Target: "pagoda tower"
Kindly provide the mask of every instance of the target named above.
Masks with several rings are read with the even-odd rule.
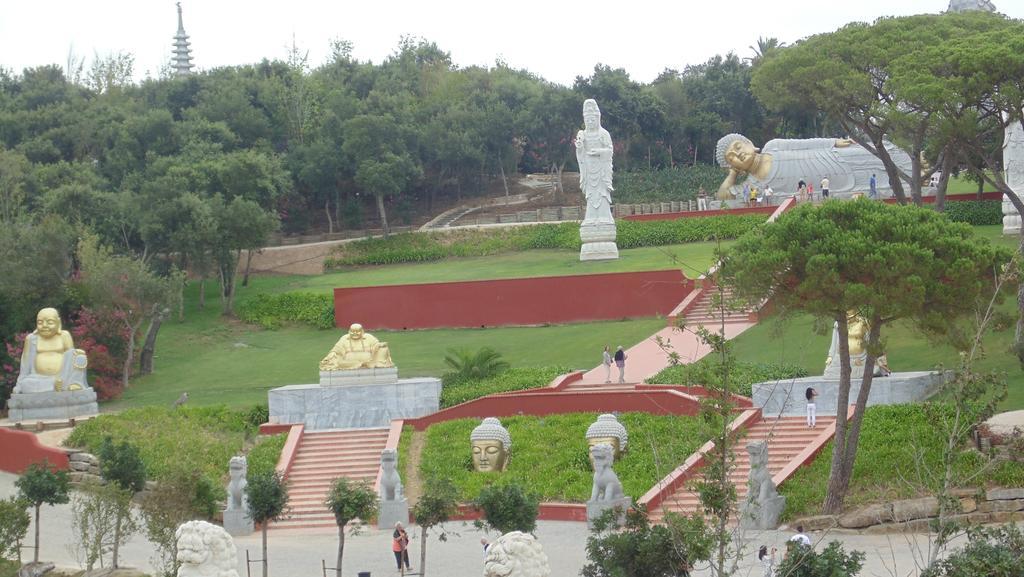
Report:
[[[178,27],[177,32],[174,37],[174,47],[171,65],[175,77],[182,77],[190,75],[193,68],[189,38],[183,27],[181,2],[177,2],[178,20]]]

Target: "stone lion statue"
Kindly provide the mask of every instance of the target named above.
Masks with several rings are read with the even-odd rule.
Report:
[[[382,472],[380,486],[381,499],[385,501],[396,501],[402,499],[403,489],[400,477],[397,471],[397,452],[393,449],[384,449],[381,454],[381,466]]]
[[[590,451],[594,466],[593,487],[591,501],[615,501],[623,498],[624,494],[621,483],[615,473],[611,468],[614,456],[614,448],[608,444],[603,443],[591,446]]]
[[[247,459],[243,456],[235,456],[230,459],[229,466],[230,481],[227,489],[228,493],[228,500],[226,510],[230,511],[237,510],[245,510],[247,506],[245,493],[245,489],[247,485]]]
[[[230,535],[222,527],[203,521],[189,521],[179,526],[176,531],[177,559],[181,564],[176,577],[239,577],[237,571],[237,550]]]
[[[551,572],[547,556],[544,552],[539,542],[531,535],[517,531],[503,535],[488,547],[484,563],[484,577],[550,577]]]

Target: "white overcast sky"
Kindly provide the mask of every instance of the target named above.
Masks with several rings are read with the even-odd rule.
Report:
[[[576,76],[589,76],[597,62],[624,69],[637,81],[650,82],[665,68],[682,68],[731,51],[746,57],[759,36],[774,36],[787,43],[817,33],[831,31],[850,21],[871,21],[880,16],[944,11],[949,0],[641,0],[625,1],[505,0],[497,2],[484,0],[183,0],[184,24],[192,43],[194,62],[199,69],[258,62],[263,58],[282,58],[293,37],[300,48],[309,51],[310,63],[316,67],[326,59],[331,38],[351,40],[357,60],[379,62],[394,51],[402,35],[412,35],[436,42],[459,66],[492,65],[498,57],[514,68],[524,68],[556,83],[571,84]],[[54,63],[64,65],[70,49],[88,61],[95,55],[124,51],[134,53],[136,77],[155,76],[170,57],[177,16],[174,0],[0,0],[0,66],[20,72],[23,68]],[[994,0],[998,9],[1013,18],[1024,18],[1024,0]]]

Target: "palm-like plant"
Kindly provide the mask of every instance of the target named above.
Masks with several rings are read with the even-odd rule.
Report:
[[[472,353],[469,349],[448,349],[444,360],[446,365],[453,370],[445,375],[445,377],[458,380],[469,379],[482,379],[492,376],[509,368],[509,363],[503,360],[500,353],[489,347],[483,347]]]
[[[752,64],[756,64],[771,52],[778,49],[785,47],[785,43],[780,41],[774,37],[759,37],[755,46],[748,46],[755,56],[744,59]]]

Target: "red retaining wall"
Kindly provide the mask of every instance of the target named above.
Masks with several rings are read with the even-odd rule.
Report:
[[[0,470],[7,472],[21,474],[29,465],[46,461],[54,468],[61,470],[67,470],[69,466],[67,454],[61,450],[41,445],[35,435],[31,432],[0,428]]]
[[[690,211],[652,214],[632,215],[621,217],[622,220],[641,221],[674,220],[684,218],[696,218],[725,215],[760,214],[770,214],[774,212],[777,206],[759,206],[761,207],[740,208],[736,208],[724,210]]]
[[[372,321],[367,329],[423,329],[449,327],[460,328],[513,325],[533,325],[667,315],[693,289],[694,283],[677,270],[638,272],[423,284],[347,288],[335,288],[335,326],[347,328],[351,323]]]

